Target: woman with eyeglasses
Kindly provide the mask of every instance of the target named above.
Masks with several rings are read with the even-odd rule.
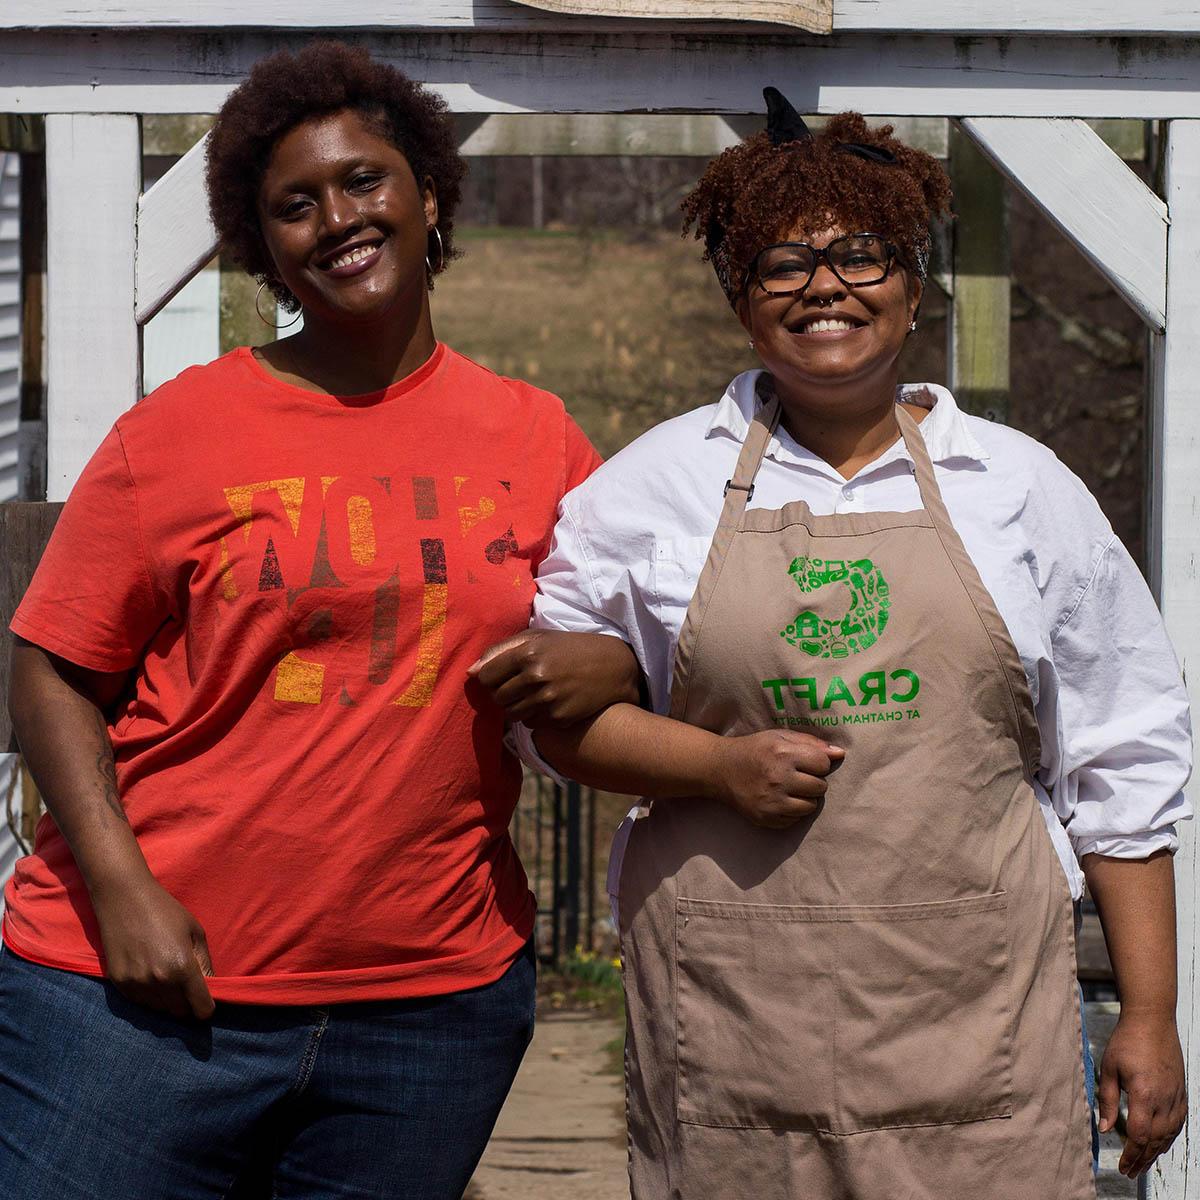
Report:
[[[1124,1007],[1100,1070],[1100,1128],[1113,1127],[1122,1090],[1130,1106],[1121,1171],[1136,1176],[1170,1145],[1185,1116],[1183,1065],[1176,1032],[1172,855],[1189,767],[1189,716],[1179,668],[1143,579],[1084,486],[1047,450],[1016,431],[965,415],[945,387],[899,383],[897,359],[917,325],[934,220],[950,209],[950,186],[938,162],[846,112],[814,136],[779,94],[768,88],[769,129],[714,159],[683,207],[763,365],[736,377],[718,402],[652,429],[565,498],[535,607],[539,627],[606,633],[629,642],[647,676],[654,712],[621,703],[569,730],[538,730],[535,747],[553,767],[588,784],[650,797],[620,833],[613,857],[628,1004],[628,1107],[633,1197],[1077,1200],[1094,1197],[1091,1089],[1073,944],[1073,907],[1087,878],[1101,914]]]
[[[261,60],[221,108],[208,147],[209,204],[227,251],[258,279],[271,323],[276,301],[305,320],[285,337],[188,370],[120,417],[81,476],[15,619],[11,709],[20,744],[50,810],[7,889],[0,980],[0,1193],[15,1200],[228,1200],[260,1197],[461,1200],[532,1033],[534,900],[507,830],[522,782],[499,707],[470,682],[470,666],[491,643],[521,633],[516,686],[532,683],[521,713],[570,721],[638,688],[631,656],[611,638],[526,637],[536,567],[547,551],[560,497],[600,461],[557,397],[484,369],[436,339],[430,305],[432,283],[455,258],[454,219],[464,168],[445,103],[399,72],[344,44],[323,42]]]

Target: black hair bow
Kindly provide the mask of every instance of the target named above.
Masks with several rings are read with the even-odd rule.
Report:
[[[813,139],[813,134],[792,104],[775,87],[769,86],[762,89],[767,108],[767,131],[773,146],[778,147],[791,143]],[[863,159],[887,165],[895,165],[898,161],[891,152],[881,147],[861,143],[839,142],[838,147]]]

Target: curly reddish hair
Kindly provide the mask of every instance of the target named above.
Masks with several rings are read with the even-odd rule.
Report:
[[[691,230],[705,242],[705,259],[711,262],[732,304],[745,288],[747,271],[759,249],[801,228],[816,232],[834,223],[848,232],[874,232],[896,245],[902,264],[924,279],[928,262],[931,222],[950,213],[952,194],[946,171],[935,158],[896,139],[892,125],[871,129],[859,112],[842,112],[811,137],[774,146],[766,130],[725,151],[710,162],[698,183],[682,202],[684,236]],[[847,143],[876,148],[893,157],[895,162],[877,161],[847,149]]]
[[[207,147],[206,183],[212,219],[228,253],[251,275],[267,284],[285,310],[298,311],[297,300],[278,278],[260,229],[257,205],[259,189],[274,147],[285,134],[305,121],[349,109],[361,114],[370,127],[404,155],[418,181],[431,176],[436,190],[443,252],[438,262],[438,271],[456,255],[452,223],[466,169],[446,102],[398,70],[373,59],[366,51],[335,40],[318,40],[293,53],[281,51],[258,60],[243,83],[230,94],[217,115]]]

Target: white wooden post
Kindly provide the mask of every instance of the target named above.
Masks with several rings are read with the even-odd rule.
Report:
[[[1195,331],[1200,327],[1200,120],[1173,120],[1167,127],[1165,191],[1170,219],[1167,253],[1166,332],[1152,335],[1151,487],[1150,556],[1151,577],[1171,636],[1188,678],[1193,713],[1200,714],[1200,391],[1200,348]],[[1197,1011],[1197,973],[1200,968],[1200,840],[1197,820],[1180,825],[1180,846],[1175,862],[1178,910],[1179,995],[1177,1017],[1188,1072],[1189,1124],[1170,1152],[1152,1169],[1145,1192],[1155,1200],[1195,1200],[1200,1194],[1200,1015]],[[1200,800],[1200,789],[1194,781],[1189,791],[1194,803]]]
[[[57,114],[46,117],[47,223],[47,293],[48,391],[47,500],[64,500],[81,470],[117,416],[140,399],[141,337],[134,316],[136,212],[141,179],[140,121],[135,115]]]

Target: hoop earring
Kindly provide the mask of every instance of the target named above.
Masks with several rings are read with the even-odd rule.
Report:
[[[265,278],[260,284],[255,297],[255,303],[256,313],[261,321],[267,326],[277,330],[289,328],[297,322],[303,316],[302,311],[298,312],[292,320],[283,324],[278,324],[270,320],[262,314],[259,303],[263,288],[267,286]]]
[[[428,240],[429,232],[436,236],[438,245],[439,255],[438,263],[436,269],[431,262],[428,253],[425,259],[428,272],[431,276],[441,272],[444,268],[445,262],[444,245],[441,233],[436,224],[432,229],[427,232],[427,242]]]

